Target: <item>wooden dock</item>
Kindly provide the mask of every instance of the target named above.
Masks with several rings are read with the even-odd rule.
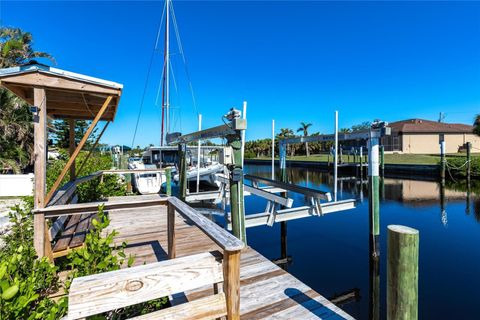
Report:
[[[267,259],[249,246],[241,251],[240,276],[240,309],[241,319],[354,319],[315,291]],[[124,253],[136,256],[135,265],[147,264],[168,259],[167,206],[162,205],[141,208],[110,210],[109,215],[112,220],[108,230],[116,230],[120,233],[115,240],[119,243],[126,241],[128,245]],[[220,249],[210,238],[191,221],[176,213],[175,219],[176,257],[182,257]],[[198,289],[186,291],[184,295],[172,297],[172,304],[199,299],[213,294],[212,285]],[[150,196],[128,197],[128,200],[147,200]],[[109,199],[110,203],[118,201],[125,201],[127,197],[117,197]]]

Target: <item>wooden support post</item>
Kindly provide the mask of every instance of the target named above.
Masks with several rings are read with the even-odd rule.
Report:
[[[41,88],[34,88],[34,104],[37,109],[37,111],[34,117],[34,166],[35,178],[34,183],[35,187],[34,194],[34,206],[36,209],[45,207],[46,177],[47,143],[47,130],[46,126],[47,112],[47,105],[45,89]],[[45,248],[47,239],[45,237],[45,226],[46,228],[45,217],[43,214],[36,214],[34,217],[34,247],[39,258],[44,257],[46,252]]]
[[[471,143],[469,142],[467,142],[466,147],[467,156],[466,173],[467,181],[470,181],[471,173]]]
[[[47,240],[45,236],[45,232],[46,222],[44,214],[35,214],[34,217],[34,247],[36,251],[38,257],[41,258],[45,256],[45,244]]]
[[[47,205],[54,193],[57,189],[68,171],[78,155],[94,129],[96,125],[103,115],[107,109],[112,99],[112,96],[108,96],[106,100],[96,116],[90,125],[85,134],[78,145],[57,179],[51,189],[48,193],[45,202]]]
[[[387,319],[392,320],[403,319],[414,320],[418,318],[418,271],[419,249],[419,234],[418,230],[404,226],[396,225],[390,225],[388,228],[388,246],[387,269]]]
[[[370,240],[370,252],[372,252],[374,258],[378,258],[380,255],[380,248],[378,239],[380,232],[380,224],[379,187],[379,151],[378,138],[372,136],[369,140],[369,157],[368,155],[369,163],[368,171],[369,181],[369,212]]]
[[[171,181],[171,168],[166,168],[165,172],[166,180],[166,192],[167,196],[171,196],[172,195],[171,186],[172,188]]]
[[[230,252],[224,251],[223,263],[224,285],[224,292],[226,297],[227,313],[227,320],[240,320],[240,260],[241,250]]]
[[[229,135],[227,138],[228,145],[233,149],[233,159],[234,165],[230,167],[230,199],[232,227],[233,234],[238,238],[245,243],[247,242],[246,235],[243,188],[243,164],[241,156],[241,140],[239,135]]]
[[[34,161],[35,183],[35,197],[34,208],[44,208],[46,204],[45,202],[46,180],[47,141],[47,131],[46,126],[47,112],[47,105],[45,89],[41,88],[34,88],[34,104],[37,109],[37,113],[34,116]]]
[[[68,120],[69,126],[69,156],[71,157],[73,154],[75,150],[76,145],[75,136],[75,125],[76,121],[74,119],[70,119]],[[70,181],[74,181],[76,178],[76,170],[75,166],[76,164],[74,160],[70,168]]]
[[[180,144],[178,145],[179,157],[179,188],[180,186],[179,194],[181,201],[185,201],[186,197],[187,185],[188,182],[187,177],[187,161],[186,156],[187,148],[186,144]]]
[[[169,259],[173,259],[176,257],[175,234],[175,208],[172,204],[168,203],[167,208],[167,219],[168,231],[167,229],[168,237],[168,255]]]

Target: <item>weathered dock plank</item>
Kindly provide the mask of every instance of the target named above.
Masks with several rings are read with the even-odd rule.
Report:
[[[240,265],[240,305],[241,319],[353,319],[352,317],[296,278],[274,264],[250,247],[242,249]],[[125,252],[136,256],[135,265],[141,265],[145,263],[151,263],[168,259],[167,220],[167,206],[162,205],[133,209],[113,210],[109,211],[111,222],[107,230],[118,230],[119,234],[116,239],[117,242],[127,241],[128,245]],[[175,216],[176,256],[181,257],[220,249],[215,243],[190,221],[177,213]],[[192,301],[203,298],[213,294],[212,285],[187,291],[183,298]]]

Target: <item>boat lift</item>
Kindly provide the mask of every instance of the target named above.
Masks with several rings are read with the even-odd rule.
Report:
[[[293,184],[285,183],[262,177],[249,175],[245,175],[243,179],[252,181],[252,185],[244,184],[244,190],[250,194],[258,196],[267,200],[267,204],[264,212],[253,214],[249,214],[245,216],[245,226],[246,228],[264,225],[271,226],[275,223],[313,216],[322,216],[326,214],[355,208],[355,199],[351,199],[334,202],[332,202],[332,197],[330,193]],[[310,205],[303,206],[292,208],[293,204],[293,199],[279,194],[287,194],[288,191],[302,194],[309,198]],[[224,185],[228,185],[228,177],[217,174],[217,180]],[[231,229],[231,220],[227,214],[228,229]],[[320,200],[326,200],[327,202],[321,204]],[[267,186],[259,186],[260,183]]]

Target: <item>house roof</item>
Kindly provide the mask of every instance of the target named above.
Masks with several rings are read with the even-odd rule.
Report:
[[[22,66],[0,69],[0,85],[10,91],[30,104],[34,106],[34,88],[44,88],[46,93],[47,114],[51,117],[65,119],[64,118],[93,120],[109,96],[113,97],[101,119],[110,121],[114,119],[123,87],[122,84],[50,67],[42,64],[34,63],[30,63]]]
[[[472,133],[474,127],[470,125],[454,123],[446,123],[433,121],[422,119],[414,118],[416,119],[411,119],[405,120],[389,123],[389,127],[391,127],[393,132],[406,133]]]

